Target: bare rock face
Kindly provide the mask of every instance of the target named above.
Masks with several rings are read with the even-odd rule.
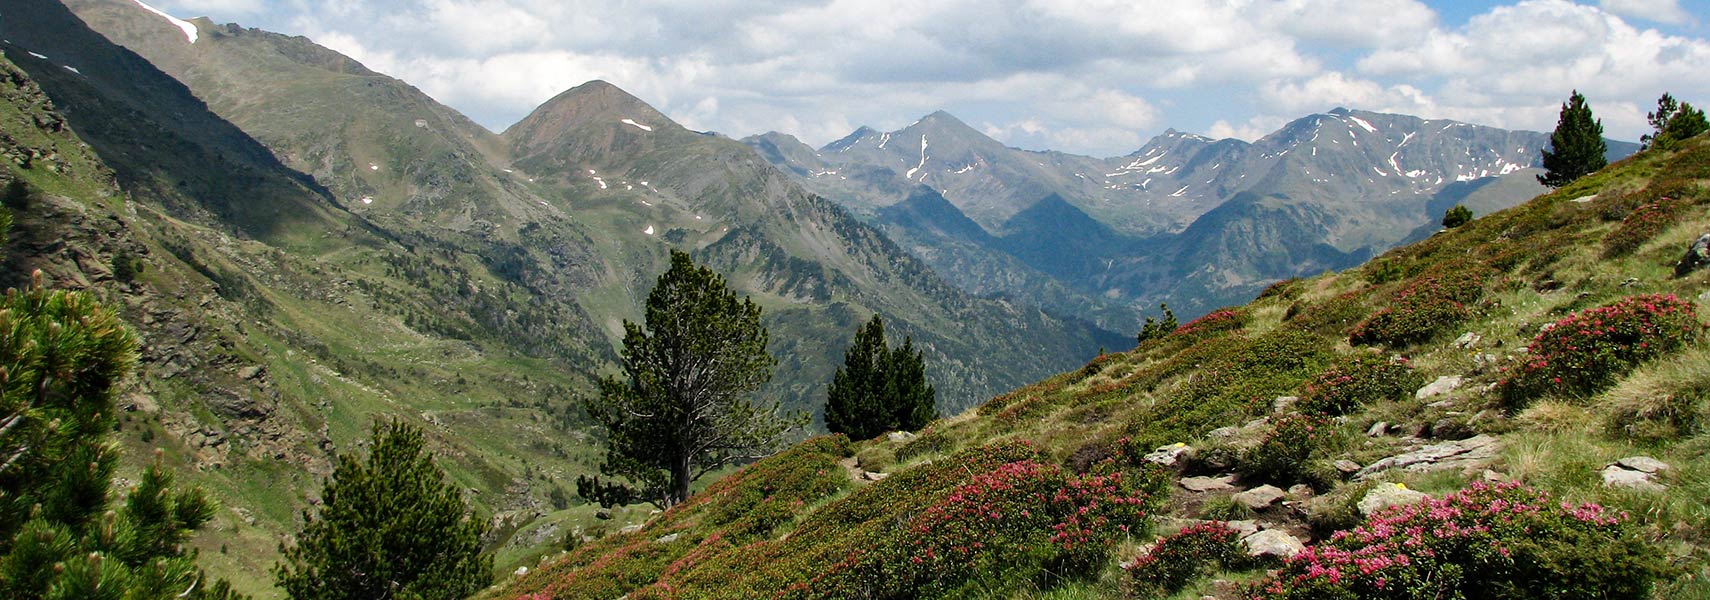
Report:
[[[1356,475],[1356,480],[1365,480],[1388,469],[1399,469],[1409,472],[1425,472],[1441,470],[1463,470],[1485,467],[1501,450],[1501,440],[1489,435],[1479,435],[1471,438],[1425,446],[1403,454],[1383,459],[1361,469]]]

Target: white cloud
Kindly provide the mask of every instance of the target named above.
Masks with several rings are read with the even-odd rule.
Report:
[[[1359,72],[1372,77],[1392,79],[1406,78],[1431,91],[1431,106],[1439,115],[1499,126],[1546,130],[1553,128],[1558,105],[1573,88],[1585,93],[1612,138],[1635,139],[1648,128],[1638,107],[1650,104],[1665,90],[1684,98],[1710,97],[1710,80],[1701,75],[1710,69],[1710,42],[1634,27],[1619,16],[1596,7],[1555,0],[1527,0],[1511,6],[1497,7],[1454,30],[1435,30],[1415,45],[1374,51],[1356,63]]]
[[[1205,133],[1206,136],[1216,139],[1232,138],[1252,142],[1276,130],[1286,123],[1285,119],[1268,117],[1254,117],[1247,122],[1237,125],[1233,125],[1225,120],[1219,120],[1213,123]]]
[[[1412,43],[1421,38],[1436,25],[1436,12],[1417,0],[1285,0],[1261,5],[1269,11],[1265,16],[1281,30],[1298,39],[1318,41],[1348,47],[1377,47]]]
[[[179,18],[190,18],[209,15],[252,15],[261,11],[266,6],[262,0],[168,0],[149,3]]]
[[[1598,5],[1610,12],[1625,17],[1671,24],[1683,24],[1692,20],[1691,16],[1679,6],[1678,0],[1600,0]]]

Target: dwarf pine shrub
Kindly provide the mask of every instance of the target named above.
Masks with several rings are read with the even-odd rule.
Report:
[[[1339,445],[1340,439],[1331,420],[1319,415],[1291,414],[1274,420],[1272,431],[1259,444],[1244,451],[1238,460],[1237,469],[1247,478],[1284,484],[1306,480],[1310,474],[1309,462],[1325,455]]]

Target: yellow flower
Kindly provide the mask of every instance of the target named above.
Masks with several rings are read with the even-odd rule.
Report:
[[[1393,484],[1397,490],[1404,490],[1408,489],[1405,483],[1398,483]]]

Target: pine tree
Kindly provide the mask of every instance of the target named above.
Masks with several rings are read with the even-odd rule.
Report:
[[[837,369],[828,388],[824,417],[828,432],[843,433],[855,439],[866,440],[890,429],[891,424],[880,403],[886,381],[881,372],[890,355],[885,343],[882,319],[876,314],[869,322],[858,330],[852,344],[846,351],[843,366]]]
[[[1178,328],[1178,322],[1172,311],[1168,308],[1166,303],[1161,303],[1160,308],[1162,312],[1162,318],[1156,320],[1152,317],[1146,317],[1145,322],[1137,337],[1137,342],[1141,344],[1154,339],[1160,339],[1168,335]]]
[[[1647,119],[1654,129],[1653,133],[1642,136],[1641,141],[1646,149],[1654,148],[1666,150],[1678,142],[1710,131],[1710,124],[1703,111],[1693,107],[1688,103],[1677,102],[1671,95],[1665,92],[1659,99],[1657,111],[1647,114]]]
[[[281,546],[284,561],[273,568],[280,587],[293,599],[352,600],[383,598],[462,599],[487,586],[491,579],[491,556],[482,553],[481,538],[487,530],[486,522],[470,515],[456,486],[448,482],[425,449],[422,431],[396,420],[372,424],[371,449],[365,460],[352,453],[340,453],[330,480],[325,484],[319,511],[304,511],[305,526],[295,545]]]
[[[760,458],[778,451],[789,432],[806,423],[804,415],[780,416],[777,403],[756,406],[746,396],[770,379],[776,360],[767,352],[768,334],[760,322],[761,307],[729,290],[722,277],[710,269],[695,265],[687,254],[673,250],[670,268],[660,276],[645,304],[644,325],[626,321],[621,360],[626,378],[609,377],[601,383],[601,394],[584,402],[588,412],[607,432],[608,450],[602,473],[629,479],[636,491],[634,496],[666,507],[688,498],[690,483],[706,473],[735,462]]]
[[[1444,228],[1452,229],[1461,226],[1472,220],[1473,216],[1472,211],[1463,205],[1457,204],[1446,211],[1441,223]]]
[[[1541,184],[1554,188],[1560,187],[1606,166],[1606,145],[1602,136],[1603,130],[1600,120],[1594,120],[1592,112],[1582,95],[1575,90],[1568,101],[1562,105],[1557,126],[1551,137],[1551,147],[1542,150],[1542,160],[1546,173],[1537,177]]]
[[[877,314],[859,330],[845,355],[845,364],[836,371],[827,393],[825,420],[829,431],[864,440],[893,430],[916,431],[937,418],[935,389],[926,381],[923,354],[914,347],[911,338],[905,338],[904,344],[894,349],[888,348],[881,317]]]
[[[905,343],[889,352],[889,360],[885,370],[887,374],[887,396],[890,400],[891,416],[896,429],[904,431],[917,431],[938,418],[935,389],[926,380],[923,352],[913,346],[911,337],[905,337]]]
[[[210,599],[234,597],[225,581],[209,583],[194,565],[195,552],[183,548],[190,534],[214,516],[215,504],[199,489],[177,489],[159,461],[147,468],[121,505],[113,507],[111,484],[118,460],[118,447],[108,438],[115,425],[114,387],[135,364],[136,339],[113,314],[82,293],[45,290],[38,270],[26,291],[9,290],[0,306],[0,597],[24,600],[48,598]]]

